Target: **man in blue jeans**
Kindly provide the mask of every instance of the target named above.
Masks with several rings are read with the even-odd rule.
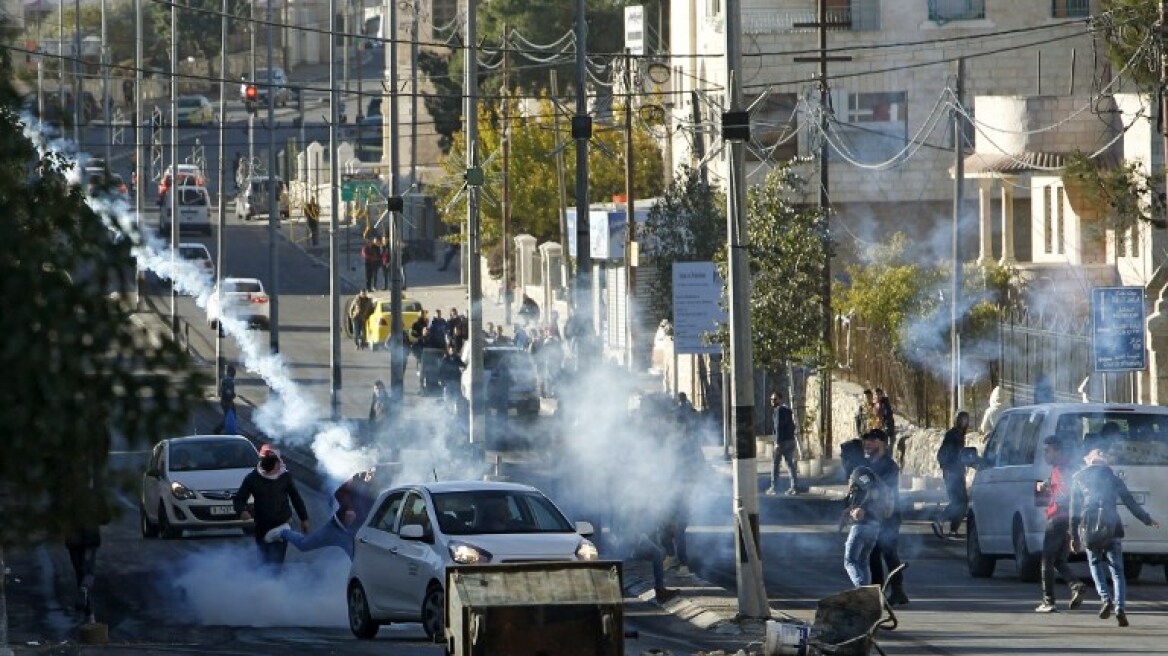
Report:
[[[357,473],[334,491],[337,508],[332,517],[313,532],[306,535],[292,529],[286,524],[273,528],[265,537],[266,542],[286,541],[302,552],[306,552],[330,546],[340,547],[352,560],[354,537],[366,518],[381,491],[389,486],[394,466],[389,464],[379,464],[367,470]]]

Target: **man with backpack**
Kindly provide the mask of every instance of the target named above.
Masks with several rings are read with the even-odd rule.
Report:
[[[864,433],[862,441],[870,456],[867,465],[855,468],[850,475],[844,520],[850,523],[845,549],[844,564],[846,571],[855,588],[871,584],[870,556],[879,542],[884,521],[893,516],[896,502],[894,490],[889,490],[880,475],[868,465],[887,457],[887,436],[882,430],[874,429]],[[888,466],[878,462],[877,467],[882,468]],[[896,465],[889,459],[892,468]]]
[[[1071,458],[1073,447],[1068,441],[1054,434],[1043,439],[1045,460],[1051,467],[1051,474],[1046,480],[1037,483],[1036,490],[1050,498],[1045,512],[1047,520],[1043,541],[1042,564],[1042,602],[1034,611],[1041,613],[1057,612],[1054,596],[1055,573],[1062,577],[1071,589],[1069,607],[1076,610],[1082,603],[1086,587],[1068,566],[1071,515],[1070,510],[1071,477],[1075,474]]]
[[[1086,548],[1089,567],[1102,603],[1099,613],[1100,619],[1108,619],[1114,611],[1118,625],[1126,628],[1129,624],[1125,611],[1126,587],[1121,539],[1124,535],[1123,525],[1118,513],[1117,505],[1120,500],[1135,517],[1148,526],[1159,529],[1159,524],[1148,515],[1134,498],[1122,479],[1110,468],[1105,451],[1101,448],[1091,448],[1083,460],[1088,465],[1074,476],[1071,483],[1070,510],[1071,547],[1076,553]],[[1109,569],[1104,571],[1104,562]]]

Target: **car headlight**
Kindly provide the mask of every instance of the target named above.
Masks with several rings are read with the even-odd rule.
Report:
[[[598,560],[599,556],[598,550],[592,542],[584,538],[577,547],[575,554],[578,560],[587,561],[591,561]]]
[[[177,481],[171,483],[171,493],[176,499],[183,500],[187,500],[194,499],[196,496],[195,492],[189,489]]]
[[[491,562],[493,556],[486,550],[461,542],[451,542],[448,547],[452,560],[458,564],[478,564]]]

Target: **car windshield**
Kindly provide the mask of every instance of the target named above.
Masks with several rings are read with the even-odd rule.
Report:
[[[184,259],[191,260],[206,260],[210,258],[207,253],[203,248],[197,247],[186,247],[180,246],[180,254]]]
[[[447,535],[466,535],[492,533],[554,533],[573,532],[574,528],[546,497],[537,492],[517,490],[478,490],[474,491],[439,493],[433,494],[434,509],[441,531]]]
[[[223,283],[223,291],[226,293],[259,293],[263,291],[261,286],[258,282],[244,281],[228,281]]]
[[[176,472],[187,471],[241,469],[254,467],[259,459],[255,450],[247,441],[235,440],[205,440],[172,442],[170,450],[170,471]]]
[[[190,107],[201,107],[202,105],[201,99],[197,97],[179,97],[176,102],[177,106],[189,108]]]
[[[1059,417],[1056,433],[1080,444],[1083,453],[1092,448],[1102,448],[1107,451],[1111,465],[1132,466],[1168,466],[1168,415],[1144,413],[1120,412],[1071,412]]]

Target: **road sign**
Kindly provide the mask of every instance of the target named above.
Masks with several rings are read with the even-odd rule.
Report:
[[[709,353],[721,353],[721,345],[707,343],[704,334],[715,332],[727,319],[725,310],[720,306],[724,285],[714,262],[675,262],[672,269],[673,289],[673,319],[675,352],[680,354]]]
[[[361,199],[375,198],[380,197],[380,186],[377,181],[363,180],[347,180],[342,182],[341,196],[341,200],[346,202]]]
[[[625,47],[629,50],[630,54],[639,56],[644,54],[645,41],[644,18],[644,8],[641,4],[624,7],[625,29]]]
[[[1146,369],[1145,326],[1145,298],[1142,286],[1094,288],[1092,296],[1094,370],[1098,372],[1115,372],[1140,371]]]

